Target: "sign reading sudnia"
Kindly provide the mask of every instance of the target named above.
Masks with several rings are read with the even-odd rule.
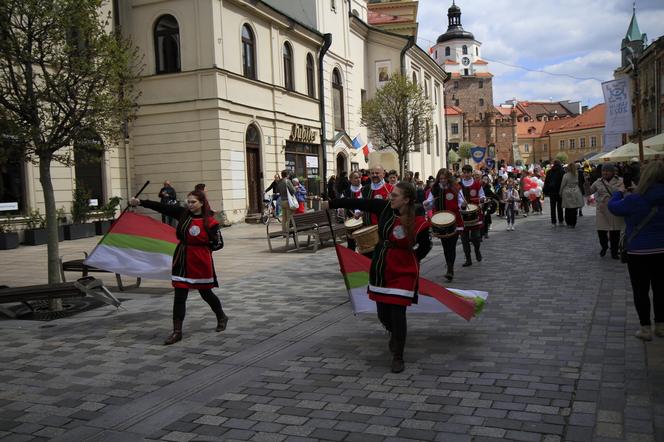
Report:
[[[293,124],[291,130],[289,138],[290,141],[310,144],[315,143],[316,139],[317,129],[313,128],[299,124]]]

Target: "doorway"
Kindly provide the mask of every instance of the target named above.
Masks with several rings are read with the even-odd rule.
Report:
[[[336,173],[337,177],[341,176],[342,172],[346,171],[347,172],[346,162],[346,158],[342,153],[338,153],[336,159]]]
[[[261,213],[262,191],[261,182],[262,176],[260,150],[260,133],[255,125],[251,124],[247,130],[246,135],[246,151],[248,204],[248,213]]]

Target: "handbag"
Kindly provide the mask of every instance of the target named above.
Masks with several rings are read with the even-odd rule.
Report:
[[[650,212],[632,232],[628,239],[624,233],[621,237],[618,248],[619,248],[619,255],[621,263],[627,263],[627,248],[629,243],[639,232],[652,218],[655,214],[657,210],[657,207],[653,207]]]
[[[295,195],[291,194],[290,190],[287,187],[288,204],[290,208],[290,209],[295,210],[299,208],[299,203],[296,198]]]

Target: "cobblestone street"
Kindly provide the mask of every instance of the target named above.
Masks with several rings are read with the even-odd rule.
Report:
[[[410,315],[403,374],[391,374],[387,337],[374,316],[353,316],[332,246],[314,253],[266,253],[265,226],[239,225],[223,230],[227,247],[214,255],[222,287],[216,290],[230,319],[226,332],[214,333],[214,315],[196,293],[190,293],[183,342],[168,347],[161,344],[171,327],[172,292],[165,281],[152,282],[132,292],[116,292],[126,311],[105,307],[51,322],[0,320],[0,441],[68,441],[211,440],[299,441],[312,440],[377,441],[417,440],[460,441],[468,440],[577,441],[599,440],[664,441],[664,338],[645,344],[632,336],[638,327],[626,266],[607,257],[599,258],[593,208],[587,208],[576,229],[551,228],[548,215],[517,219],[516,232],[505,231],[505,221],[496,219],[489,239],[482,242],[483,261],[465,269],[459,244],[455,280],[449,287],[490,291],[484,313],[469,323],[452,314]],[[32,280],[29,262],[45,265],[45,252],[25,247],[0,253],[1,284],[20,285]],[[439,241],[423,263],[423,276],[442,284],[443,256]],[[65,244],[66,250],[91,249],[96,240],[83,240],[78,244]]]

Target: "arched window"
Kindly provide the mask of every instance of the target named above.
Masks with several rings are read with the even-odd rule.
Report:
[[[477,47],[475,47],[476,51],[474,52],[476,52],[476,56],[479,56],[479,48]]]
[[[463,55],[467,55],[468,53],[468,49],[466,45],[463,45],[462,48],[462,53]]]
[[[154,30],[154,42],[156,62],[156,74],[179,72],[181,70],[180,55],[180,49],[179,26],[177,20],[171,15],[162,15],[157,21]]]
[[[311,53],[308,53],[306,59],[306,70],[307,88],[307,92],[308,96],[314,98],[315,96],[315,88],[314,59]]]
[[[413,72],[412,76],[412,80],[414,84],[418,84],[418,81],[416,72]]]
[[[436,156],[440,157],[440,145],[439,130],[437,124],[435,127],[435,142],[436,152]]]
[[[445,47],[445,56],[450,56],[451,51],[449,46],[447,47]]]
[[[338,69],[334,68],[332,76],[332,87],[334,119],[335,130],[344,130],[345,125],[343,111],[344,105],[343,94],[344,96],[343,86],[340,73],[339,73]]]
[[[256,65],[255,42],[254,34],[250,27],[245,24],[242,28],[242,47],[243,75],[248,78],[252,79],[256,79]]]
[[[283,46],[283,58],[284,80],[284,87],[289,90],[294,90],[293,71],[293,53],[291,45],[287,41]]]
[[[426,132],[426,142],[427,154],[430,155],[431,153],[431,141],[430,126],[429,121],[426,121],[426,126],[425,124]]]

